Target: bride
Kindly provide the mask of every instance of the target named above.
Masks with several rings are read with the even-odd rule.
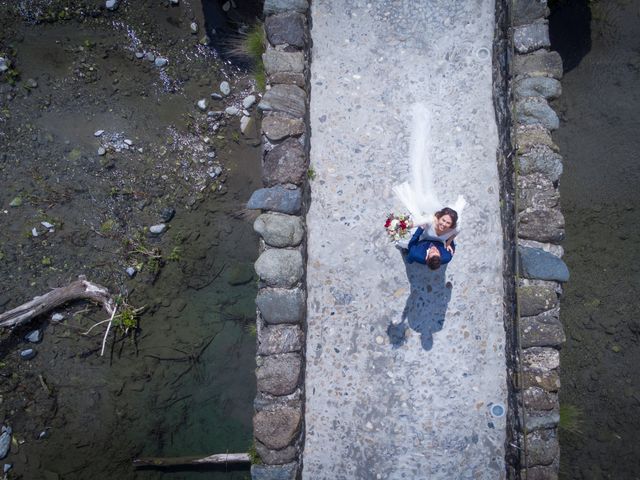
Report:
[[[410,164],[411,180],[393,187],[393,191],[410,213],[415,225],[419,225],[424,230],[420,236],[420,241],[427,240],[442,242],[449,252],[453,253],[452,243],[460,231],[459,222],[459,215],[466,204],[465,198],[459,195],[452,208],[443,206],[443,202],[439,200],[435,192],[435,184],[429,156],[429,151],[431,146],[430,125],[430,115],[425,105],[421,103],[415,103],[412,108],[413,120],[413,128],[410,147]],[[398,240],[398,247],[407,248],[409,240]],[[411,232],[411,237],[417,229]]]

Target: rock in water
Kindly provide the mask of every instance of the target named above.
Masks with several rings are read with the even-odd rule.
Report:
[[[228,115],[232,115],[233,116],[238,115],[239,111],[240,112],[238,108],[234,106],[230,106],[225,109],[225,113]]]
[[[173,218],[174,217],[176,212],[174,208],[170,207],[166,207],[161,210],[160,215],[163,221],[166,222],[170,222]]]
[[[190,27],[192,35],[193,34],[197,34],[198,30],[198,24],[195,22],[191,22]]]
[[[220,91],[224,96],[228,96],[230,94],[231,90],[230,85],[227,81],[223,81],[220,85]]]
[[[115,11],[118,7],[118,3],[119,4],[118,0],[107,0],[105,3],[106,10],[107,9],[111,11]]]
[[[127,275],[131,278],[132,278],[136,275],[137,271],[134,267],[128,267],[126,270]]]
[[[99,137],[103,135],[104,131],[105,130],[98,130],[94,132],[94,136],[97,137]]]
[[[247,109],[254,105],[254,104],[256,100],[256,96],[254,95],[248,95],[243,101],[243,108]]]
[[[0,459],[5,458],[9,452],[11,444],[11,439],[12,431],[11,427],[2,426],[2,433],[0,436]]]
[[[165,232],[167,227],[166,224],[161,223],[163,224],[160,224],[154,225],[149,228],[149,232],[154,235],[159,235]]]
[[[9,68],[6,58],[2,57],[0,57],[0,73],[7,71]]]
[[[29,360],[35,357],[37,352],[33,349],[30,348],[20,351],[20,357],[24,360]]]
[[[42,331],[40,330],[34,330],[29,333],[24,337],[26,341],[30,342],[31,343],[39,343],[42,339]]]
[[[197,103],[198,108],[202,111],[205,111],[207,108],[207,103],[205,99],[200,99]]]
[[[155,65],[158,67],[163,67],[167,65],[169,60],[163,57],[157,57],[155,60]]]
[[[245,133],[251,122],[251,117],[247,116],[243,116],[240,121],[240,129],[242,134],[246,134]]]
[[[64,320],[64,315],[63,315],[59,313],[56,313],[52,315],[51,320],[54,322],[59,322],[63,320]]]

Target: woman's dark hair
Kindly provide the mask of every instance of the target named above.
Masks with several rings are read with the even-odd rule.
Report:
[[[450,216],[452,220],[452,224],[451,228],[455,228],[457,224],[458,216],[457,212],[449,207],[445,207],[435,213],[435,217],[439,219],[443,216],[445,215],[449,215]]]
[[[430,256],[427,260],[427,264],[430,269],[432,270],[436,270],[440,268],[441,264],[441,260],[440,256]]]

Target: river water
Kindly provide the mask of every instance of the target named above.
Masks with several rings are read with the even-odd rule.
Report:
[[[251,216],[243,207],[252,191],[260,187],[259,139],[254,125],[242,136],[238,118],[202,112],[195,105],[203,97],[213,112],[238,104],[255,89],[250,75],[199,42],[207,25],[201,1],[182,0],[176,8],[157,1],[123,1],[116,12],[105,12],[102,1],[26,0],[0,2],[0,55],[11,59],[16,78],[0,78],[0,313],[83,274],[121,296],[134,307],[144,307],[136,333],[109,335],[105,357],[99,355],[105,324],[83,334],[107,315],[97,307],[78,302],[55,310],[66,318],[53,323],[50,313],[11,333],[0,332],[0,422],[13,428],[13,445],[4,463],[12,465],[8,478],[57,479],[247,478],[247,470],[135,470],[130,462],[140,456],[186,456],[248,451],[252,440],[252,402],[255,395],[255,297],[257,289],[253,268],[258,249]],[[151,236],[147,227],[160,223],[167,209],[177,212],[163,235]],[[231,95],[219,101],[210,96],[224,79],[231,83]],[[22,337],[37,327],[44,335],[39,344],[28,344]],[[170,63],[161,68],[136,53],[165,57]],[[26,361],[19,358],[20,350],[35,348],[36,358]],[[124,272],[128,266],[138,271],[132,279]],[[198,23],[198,33],[191,33],[191,22]]]
[[[566,221],[565,260],[572,274],[561,302],[561,316],[568,338],[562,352],[561,403],[578,412],[578,421],[573,431],[561,430],[561,475],[567,479],[640,479],[640,378],[636,370],[640,360],[640,229],[640,134],[640,0],[560,1],[550,18],[552,48],[561,52],[565,66],[562,96],[554,103],[563,121],[554,137],[565,159],[561,187],[562,208]]]

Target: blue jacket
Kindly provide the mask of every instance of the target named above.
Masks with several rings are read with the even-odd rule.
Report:
[[[432,246],[436,246],[440,253],[441,257],[441,264],[446,264],[450,262],[453,256],[446,248],[442,242],[438,241],[425,239],[426,240],[418,241],[424,230],[423,228],[418,227],[408,244],[407,262],[410,263],[417,262],[422,264],[426,264],[426,257],[428,249]],[[455,242],[451,242],[451,246],[455,253]]]

